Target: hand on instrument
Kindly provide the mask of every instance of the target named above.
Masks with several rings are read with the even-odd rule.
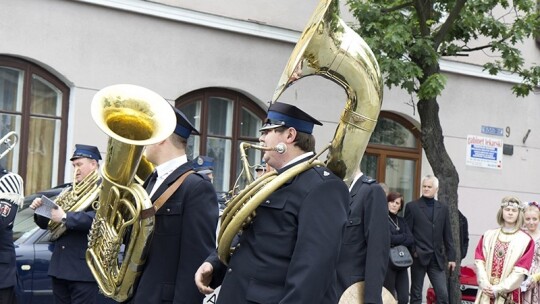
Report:
[[[212,279],[213,271],[213,267],[210,263],[206,262],[204,262],[199,268],[195,274],[195,278],[194,279],[197,287],[199,291],[203,294],[209,294],[211,293],[215,290],[211,288],[210,289],[209,285]]]

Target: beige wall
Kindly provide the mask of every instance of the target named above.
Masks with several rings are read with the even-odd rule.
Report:
[[[228,25],[236,25],[236,30],[219,30],[221,20],[212,15],[203,15],[210,20],[204,25],[192,23],[200,21],[201,15],[196,15],[198,21],[186,22],[180,15],[194,16],[187,11],[144,1],[130,1],[147,9],[141,13],[126,1],[89,0],[85,1],[41,0],[2,0],[0,35],[0,54],[9,54],[26,58],[47,68],[71,86],[68,148],[83,139],[105,149],[107,138],[95,125],[89,115],[90,101],[95,92],[108,85],[120,83],[132,83],[152,89],[171,101],[193,90],[213,86],[224,87],[239,91],[249,96],[262,106],[270,99],[299,32],[283,30],[276,27],[300,30],[307,21],[317,1],[313,0],[301,2],[267,1],[257,2],[238,0],[229,1],[225,8],[221,1],[182,1],[182,7],[221,14],[236,18],[226,20]],[[540,200],[540,121],[538,117],[540,102],[537,94],[519,100],[510,93],[510,77],[503,76],[494,79],[477,69],[472,73],[454,65],[456,71],[448,73],[448,87],[439,99],[441,116],[447,148],[460,175],[459,200],[464,214],[469,218],[472,251],[478,240],[478,236],[490,227],[495,226],[495,213],[502,195],[514,194],[524,200]],[[345,93],[336,85],[320,77],[308,77],[288,89],[280,100],[295,103],[305,109],[325,124],[324,128],[315,128],[319,148],[331,139],[345,100]],[[511,129],[511,136],[502,138],[505,143],[514,145],[514,156],[504,156],[502,171],[465,166],[466,135],[481,135],[480,129],[482,125]],[[398,89],[385,88],[383,110],[397,112],[419,125],[419,115],[411,105],[411,97]],[[534,45],[525,52],[538,62],[540,50]],[[243,20],[251,19],[274,25],[272,27],[242,22],[235,19]],[[432,173],[424,157],[422,174]],[[521,141],[529,128],[532,132],[525,144]],[[66,177],[71,176],[71,167],[66,163]],[[239,33],[243,28],[249,28],[250,34]]]

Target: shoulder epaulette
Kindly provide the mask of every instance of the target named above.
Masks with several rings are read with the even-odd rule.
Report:
[[[373,178],[369,176],[363,175],[361,177],[361,181],[364,183],[371,184],[376,182],[376,179]]]

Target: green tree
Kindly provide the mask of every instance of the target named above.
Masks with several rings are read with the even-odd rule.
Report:
[[[538,89],[540,77],[540,67],[537,63],[527,65],[518,47],[525,40],[540,36],[540,18],[536,0],[515,0],[511,2],[502,0],[348,0],[348,4],[360,24],[355,30],[364,38],[375,54],[383,74],[385,84],[389,87],[399,87],[407,91],[415,100],[421,123],[421,141],[428,160],[435,174],[440,180],[439,199],[449,204],[457,255],[460,256],[459,239],[458,194],[459,175],[445,148],[437,98],[445,88],[447,79],[440,71],[439,60],[444,57],[466,56],[469,52],[488,51],[498,55],[490,62],[483,64],[484,69],[493,75],[503,71],[509,71],[522,77],[523,82],[512,87],[516,96],[525,96]],[[451,287],[449,291],[453,303],[459,303],[460,298],[458,270],[451,277]]]

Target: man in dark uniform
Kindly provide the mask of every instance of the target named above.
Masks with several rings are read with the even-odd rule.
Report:
[[[215,252],[201,266],[194,277],[201,292],[207,294],[213,291],[209,286],[213,277],[212,287],[216,287],[223,280],[217,303],[229,304],[254,303],[308,304],[325,303],[337,304],[336,281],[336,268],[343,230],[346,222],[349,196],[345,183],[325,167],[317,166],[306,170],[294,177],[270,194],[256,210],[256,215],[250,226],[244,229],[239,237],[239,241],[227,267],[219,261]],[[296,165],[304,163],[314,156],[315,140],[312,134],[314,124],[322,125],[320,122],[294,106],[276,102],[269,107],[267,120],[260,130],[262,134],[259,139],[262,145],[269,147],[286,146],[280,151],[266,151],[263,157],[265,162],[282,174]]]
[[[23,199],[23,180],[19,175],[8,171],[0,167],[0,275],[0,303],[14,304],[17,303],[15,290],[16,282],[16,255],[13,240],[13,225],[18,208],[22,205]]]
[[[427,175],[422,180],[422,197],[407,204],[405,211],[405,217],[408,226],[413,234],[415,242],[413,249],[413,263],[410,270],[411,276],[410,303],[415,304],[421,303],[423,298],[422,293],[425,275],[427,274],[437,296],[437,303],[449,303],[446,273],[446,267],[452,272],[456,265],[456,258],[453,239],[452,237],[449,211],[447,205],[442,203],[434,198],[438,190],[439,182],[435,176]]]
[[[61,208],[51,210],[51,216],[50,221],[63,224],[67,229],[54,243],[54,248],[51,258],[48,273],[52,278],[53,292],[56,303],[85,303],[97,303],[98,286],[85,260],[85,255],[88,245],[88,234],[95,216],[95,212],[90,205],[85,211],[67,212]],[[75,170],[75,183],[83,181],[90,173],[99,169],[100,152],[96,146],[77,144],[71,160]],[[34,220],[41,229],[48,229],[49,218],[34,213]],[[36,198],[29,207],[34,210],[43,204],[40,198]],[[71,186],[67,191],[71,191]]]
[[[155,217],[155,228],[142,274],[132,300],[134,304],[145,303],[153,304],[162,303],[190,303],[197,304],[202,303],[204,296],[197,289],[193,280],[193,275],[198,267],[211,252],[215,250],[216,239],[215,235],[218,218],[218,208],[217,197],[213,186],[207,177],[193,172],[193,162],[188,160],[186,154],[187,140],[191,134],[200,134],[180,110],[174,108],[177,121],[176,128],[173,134],[166,139],[156,144],[148,146],[145,153],[148,160],[156,166],[154,172],[144,184],[156,209],[156,200],[179,179],[184,178],[182,183],[156,212]]]
[[[204,156],[200,155],[202,156],[199,156],[193,160],[193,169],[198,173],[202,175],[206,175],[210,180],[212,183],[213,181],[214,160],[212,157]]]
[[[373,303],[382,304],[382,290],[389,259],[390,233],[388,226],[388,206],[384,190],[375,180],[359,172],[353,182],[350,189],[351,202],[348,220],[341,249],[339,263],[337,268],[338,280],[338,294],[342,294],[346,289],[355,283],[361,281],[365,281],[363,303]]]

